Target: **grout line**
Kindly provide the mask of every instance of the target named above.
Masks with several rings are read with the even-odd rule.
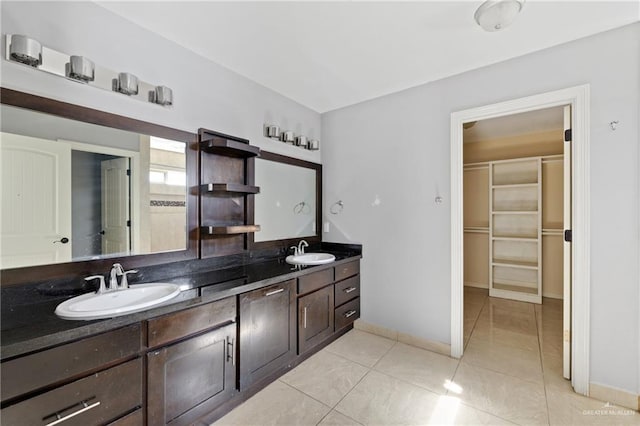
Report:
[[[333,408],[325,403],[310,395],[290,384],[281,380],[280,381],[280,382],[292,389],[310,398],[326,407],[328,407],[330,412]]]
[[[482,306],[478,312],[478,313],[473,324],[471,332],[467,341],[463,348],[463,357],[464,355],[464,351],[467,347],[475,330],[478,323],[480,317],[489,299],[489,296],[487,295],[484,300]],[[464,306],[463,308],[463,317],[464,315]],[[460,361],[463,358],[461,357]],[[463,333],[464,335],[464,331],[463,329]]]
[[[542,347],[540,333],[540,328],[538,325],[538,314],[534,306],[534,318],[536,326],[536,332],[538,339],[539,358],[542,374],[543,386],[543,390],[545,397],[545,402],[547,418],[547,423],[550,424],[550,417],[548,397],[547,390],[546,381],[544,373],[544,364],[542,360],[543,355],[542,354]]]
[[[489,296],[487,295],[484,300],[482,306],[478,312],[468,339],[466,345],[463,346],[463,354],[459,360],[458,358],[458,364],[456,367],[450,380],[453,382],[456,375],[464,357],[464,353],[472,337],[476,327],[479,318],[487,303]],[[446,390],[446,395],[449,395],[450,390]],[[463,307],[463,317],[464,315],[464,305]],[[463,332],[464,335],[464,329]]]

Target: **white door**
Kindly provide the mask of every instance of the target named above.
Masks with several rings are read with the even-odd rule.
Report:
[[[102,209],[102,255],[114,254],[125,255],[130,254],[130,233],[129,178],[128,174],[129,166],[129,159],[124,157],[101,161]]]
[[[0,138],[2,215],[0,229],[1,246],[0,251],[0,268],[12,268],[72,261],[71,242],[71,150],[68,144],[50,140],[41,139],[6,133],[2,133]]]
[[[571,149],[572,145],[571,138],[571,106],[564,106],[564,127],[565,131],[564,154],[564,195],[563,218],[565,234],[563,245],[563,350],[563,376],[567,379],[571,379],[571,297],[572,293],[571,282],[571,238],[568,238],[572,228],[571,220],[572,216],[572,184],[571,180],[572,172]]]

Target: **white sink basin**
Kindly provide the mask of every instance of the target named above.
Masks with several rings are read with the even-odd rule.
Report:
[[[294,256],[294,255],[287,256],[285,260],[287,263],[295,265],[317,265],[330,263],[335,261],[335,256],[331,254],[327,253],[304,253],[306,254],[298,255]]]
[[[100,294],[92,293],[84,294],[65,301],[56,307],[55,314],[60,317],[66,319],[91,320],[115,317],[147,309],[171,299],[180,293],[180,288],[177,284],[163,283],[135,284],[125,290],[111,291]]]

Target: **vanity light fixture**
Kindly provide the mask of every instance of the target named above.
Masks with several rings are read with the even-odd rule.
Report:
[[[481,4],[474,14],[474,18],[478,25],[486,31],[491,32],[502,30],[511,24],[516,18],[522,9],[524,4],[524,0],[488,0]]]
[[[11,59],[16,61],[36,68],[42,64],[42,45],[36,40],[23,35],[12,35],[10,43],[10,55]]]
[[[14,64],[19,64],[43,72],[77,82],[85,83],[86,85],[111,92],[126,94],[129,98],[166,107],[173,105],[173,94],[171,89],[165,86],[160,86],[139,80],[137,76],[130,73],[118,72],[101,66],[86,57],[78,55],[71,55],[51,48],[25,35],[15,34],[4,34],[4,59]]]
[[[263,128],[263,132],[264,136],[270,138],[278,140],[282,142],[294,145],[304,149],[313,150],[319,150],[319,141],[316,139],[311,139],[303,135],[296,135],[292,130],[281,131],[278,125],[264,123]]]
[[[71,55],[69,62],[65,66],[65,73],[68,78],[79,81],[84,82],[95,81],[95,64],[90,60],[82,56]]]
[[[114,91],[128,95],[138,95],[138,78],[134,75],[130,73],[122,72],[118,74],[118,78],[113,80],[113,87]]]
[[[154,90],[149,92],[150,102],[165,106],[169,106],[173,104],[173,96],[172,91],[169,87],[163,86],[156,86]]]

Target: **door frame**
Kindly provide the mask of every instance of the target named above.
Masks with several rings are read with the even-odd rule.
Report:
[[[575,392],[585,395],[589,395],[590,293],[590,84],[578,86],[459,111],[451,113],[451,279],[451,357],[460,358],[463,353],[463,256],[464,238],[463,213],[463,123],[493,118],[563,105],[572,105],[572,228],[573,232],[572,265],[571,380]]]
[[[135,254],[140,250],[141,240],[141,232],[140,228],[141,212],[140,206],[141,198],[140,188],[141,182],[144,177],[141,168],[140,152],[99,145],[95,145],[66,139],[56,139],[70,144],[72,150],[96,153],[99,154],[110,155],[130,158],[131,175],[130,178],[130,211],[132,224],[134,224],[131,234],[131,254]]]

